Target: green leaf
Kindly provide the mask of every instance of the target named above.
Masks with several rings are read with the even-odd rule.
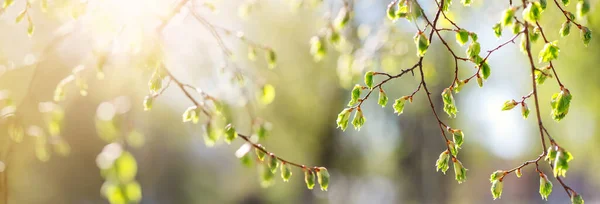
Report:
[[[2,6],[3,9],[5,9],[9,6],[11,6],[14,2],[14,0],[5,0]]]
[[[326,45],[324,40],[323,37],[319,36],[313,36],[310,41],[311,46],[310,51],[310,53],[313,55],[313,59],[317,62],[323,59],[323,58],[327,53]]]
[[[255,152],[257,156],[257,157],[260,161],[264,161],[264,159],[266,155],[267,154],[263,151],[261,150],[266,150],[266,148],[259,144],[257,148],[255,148]]]
[[[388,4],[386,12],[388,19],[394,21],[398,19],[398,15],[397,17],[396,13],[398,9],[397,4],[396,6],[397,1],[392,1]]]
[[[444,3],[442,5],[442,10],[445,12],[449,11],[449,8],[452,3],[452,0],[437,0],[439,4],[440,3]]]
[[[263,140],[267,137],[269,132],[271,128],[271,124],[270,123],[265,121],[265,122],[258,123],[257,127],[255,127],[255,133],[257,136],[259,140]]]
[[[343,130],[344,132],[346,128],[347,128],[350,116],[350,115],[353,110],[352,108],[346,108],[339,113],[336,121],[337,125],[337,127]]]
[[[548,196],[551,194],[553,185],[552,184],[548,179],[546,175],[542,173],[540,173],[540,185],[539,192],[542,198],[542,199],[547,200]]]
[[[571,25],[570,21],[568,21],[563,23],[559,32],[559,33],[561,37],[565,37],[565,36],[569,35],[570,31]]]
[[[469,33],[470,36],[473,41],[477,41],[478,39],[478,35],[477,34],[473,32],[474,33]]]
[[[484,79],[486,79],[490,76],[491,72],[491,69],[488,63],[486,62],[485,62],[481,65],[481,69],[482,73]]]
[[[571,203],[574,204],[584,204],[584,201],[581,195],[575,193],[571,195]]]
[[[524,119],[527,119],[530,112],[530,111],[526,103],[523,102],[521,108],[522,115]]]
[[[325,167],[318,167],[314,170],[317,172],[317,179],[320,185],[321,190],[323,191],[327,191],[330,179],[330,175]]]
[[[512,29],[513,34],[517,34],[522,31],[521,25],[520,23],[516,23],[514,24],[513,25],[513,31]]]
[[[544,10],[545,10],[547,6],[547,0],[539,0],[540,5],[543,11]]]
[[[523,54],[527,55],[528,54],[527,45],[527,39],[525,35],[522,35],[521,37],[520,46],[520,50]]]
[[[315,184],[315,176],[313,171],[309,169],[302,169],[304,170],[305,178],[305,182],[307,186],[308,189],[313,189],[313,188]]]
[[[128,200],[133,203],[138,203],[141,201],[142,197],[142,190],[140,184],[137,182],[133,181],[125,185],[124,190],[125,188],[125,194]]]
[[[357,103],[359,99],[361,94],[362,88],[360,85],[356,84],[353,89],[351,93],[351,99],[348,105],[348,106],[352,106],[356,104]]]
[[[580,18],[583,17],[589,12],[590,8],[590,4],[589,4],[588,0],[580,0],[577,5],[577,14]]]
[[[184,112],[182,116],[183,122],[187,122],[192,121],[195,125],[199,120],[199,111],[197,107],[195,106],[190,106],[192,107],[188,107],[185,112]]]
[[[284,162],[282,162],[280,170],[281,172],[281,176],[284,182],[288,182],[290,178],[292,175],[292,173],[290,165]]]
[[[459,80],[455,83],[455,87],[454,85],[453,90],[456,92],[454,93],[459,93],[462,88],[464,85],[465,84],[466,84],[464,80]]]
[[[150,95],[149,95],[145,97],[143,103],[144,111],[147,111],[152,109],[152,108],[154,97],[153,97]]]
[[[504,176],[505,171],[500,170],[496,170],[498,171],[493,172],[490,177],[490,182],[494,183],[493,182],[498,180]]]
[[[440,154],[438,159],[436,162],[436,171],[437,171],[441,170],[444,175],[449,168],[449,166],[450,158],[448,150],[446,150]]]
[[[448,115],[450,117],[456,117],[457,109],[455,105],[454,98],[453,98],[451,90],[449,88],[445,88],[447,89],[444,89],[441,95],[444,103],[444,110]]]
[[[464,29],[460,29],[460,30],[456,32],[456,40],[461,46],[465,44],[469,39],[469,32]]]
[[[415,42],[417,49],[417,56],[422,57],[425,55],[430,44],[430,42],[424,33],[417,33],[414,37]]]
[[[347,7],[343,6],[340,10],[334,21],[334,24],[338,30],[340,30],[344,28],[349,20],[350,20],[351,14],[350,16],[350,11],[348,11]]]
[[[559,47],[557,45],[558,41],[554,41],[552,42],[546,43],[542,50],[540,51],[538,59],[539,58],[540,63],[544,62],[548,62],[554,60],[558,58],[558,55],[560,51]]]
[[[555,161],[557,154],[557,150],[555,146],[550,146],[547,151],[547,154],[544,160],[549,161],[551,163]]]
[[[262,86],[261,91],[260,100],[262,104],[267,105],[273,102],[275,98],[275,87],[270,84],[266,84]]]
[[[472,59],[473,59],[479,56],[480,50],[480,44],[477,42],[472,42],[470,46],[468,48],[466,52],[467,56],[471,57],[469,58]]]
[[[277,60],[276,54],[271,48],[267,49],[266,58],[268,65],[269,68],[271,69],[275,68],[277,64],[276,60]]]
[[[405,105],[406,99],[408,97],[402,97],[398,99],[396,99],[394,105],[393,104],[394,112],[395,113],[397,113],[399,115],[403,113],[403,110]]]
[[[540,20],[541,14],[543,10],[539,2],[529,2],[528,6],[523,11],[523,19],[532,24],[534,24],[538,21]]]
[[[115,161],[114,165],[116,172],[117,177],[119,181],[124,183],[129,182],[134,180],[137,173],[137,163],[135,159],[132,154],[126,151],[125,151],[121,153],[121,155]]]
[[[27,13],[27,9],[25,9],[19,13],[16,18],[15,21],[17,23],[21,22],[23,20]]]
[[[496,23],[493,27],[494,33],[497,38],[500,38],[502,35],[502,27],[501,23]]]
[[[503,187],[503,182],[498,180],[496,180],[492,182],[491,191],[492,195],[494,199],[494,200],[500,198],[502,193]]]
[[[449,142],[448,144],[450,151],[451,154],[455,156],[459,155],[458,154],[458,151],[459,147],[453,142]]]
[[[378,102],[378,104],[382,106],[383,107],[385,107],[388,101],[388,98],[385,92],[386,91],[382,91],[384,90],[380,88]]]
[[[536,70],[534,71],[535,75],[536,83],[541,85],[542,84],[543,84],[548,77],[552,77],[551,73],[550,72],[550,68],[549,66],[545,68],[542,68],[542,71]]]
[[[461,3],[465,6],[470,6],[472,2],[472,0],[461,0]]]
[[[455,175],[455,179],[457,180],[459,184],[466,181],[466,172],[467,170],[458,159],[453,159]]]
[[[516,8],[512,7],[511,7],[504,11],[501,23],[502,26],[505,27],[513,24]]]
[[[359,108],[358,107],[356,114],[355,112],[354,118],[352,122],[353,125],[356,130],[360,130],[361,128],[364,124],[366,120],[363,114],[361,109]]]
[[[584,44],[587,48],[587,45],[588,47],[590,40],[591,42],[592,34],[591,30],[587,27],[582,27],[581,32],[581,37],[583,40]]]
[[[158,69],[156,70],[155,70],[148,83],[149,89],[151,93],[158,94],[160,91],[162,87],[162,77],[161,77]]]
[[[267,187],[271,186],[273,184],[275,175],[274,172],[269,169],[268,164],[265,163],[262,168],[261,177],[261,186],[266,188]]]
[[[570,2],[570,0],[562,0],[562,3],[566,6],[568,6]]]
[[[483,80],[478,74],[477,79],[478,86],[481,87],[479,88],[483,87]]]
[[[229,144],[237,137],[237,133],[234,126],[232,124],[228,124],[225,128],[225,132],[226,136],[225,138],[225,142]]]
[[[462,145],[464,141],[464,133],[461,131],[463,130],[455,129],[453,131],[452,129],[453,139],[454,143],[460,148]]]
[[[373,78],[374,72],[372,71],[370,71],[366,73],[364,77],[364,81],[367,87],[369,87],[371,90],[373,87]]]
[[[211,120],[206,126],[205,144],[210,147],[213,146],[214,146],[219,138],[223,132],[223,130],[219,127],[217,126],[215,121],[213,120]]]
[[[506,102],[505,100],[503,107],[502,106],[502,111],[510,110],[514,108],[514,107],[519,103],[514,100],[507,100]]]
[[[518,168],[515,173],[518,178],[520,178],[522,175],[521,169],[519,168]]]
[[[405,4],[398,4],[398,7],[395,13],[398,19],[399,18],[405,18],[410,16],[408,16],[410,13],[410,8]],[[415,12],[416,15],[420,15],[420,10],[419,10]]]
[[[565,88],[559,93],[554,94],[551,101],[552,111],[551,113],[554,120],[559,121],[561,120],[568,114],[569,110],[570,104],[572,97],[569,90]]]
[[[540,35],[541,31],[539,28],[539,27],[536,26],[533,30],[533,32],[529,32],[529,37],[531,42],[536,42]]]
[[[269,168],[272,173],[275,173],[276,172],[278,167],[279,167],[279,161],[275,155],[271,154],[270,159],[268,165]]]
[[[568,152],[563,149],[561,147],[557,153],[554,163],[554,167],[553,172],[555,177],[562,176],[562,177],[566,177],[566,172],[568,171],[569,167],[568,161],[569,163],[573,158],[573,157],[570,152]]]

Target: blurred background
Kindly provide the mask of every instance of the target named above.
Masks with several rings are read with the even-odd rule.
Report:
[[[328,44],[327,56],[317,63],[311,57],[309,39],[320,32],[343,5],[341,1],[314,2],[298,0],[279,1],[271,0],[242,1],[238,0],[189,1],[158,35],[155,30],[180,1],[143,0],[31,1],[24,20],[15,24],[15,19],[27,6],[26,1],[18,0],[1,12],[0,25],[0,107],[14,105],[25,136],[16,142],[8,135],[10,122],[4,120],[0,125],[0,145],[1,203],[20,204],[55,203],[108,203],[100,191],[103,181],[97,157],[108,143],[102,128],[102,120],[120,120],[115,135],[128,141],[127,149],[135,158],[138,170],[135,179],[141,186],[143,196],[141,203],[504,203],[570,203],[569,198],[555,179],[551,179],[555,186],[547,202],[539,196],[539,177],[532,166],[523,169],[523,177],[507,176],[502,198],[494,201],[490,193],[489,174],[498,169],[508,170],[537,157],[541,151],[532,99],[528,100],[533,114],[525,121],[519,111],[500,111],[505,100],[519,99],[531,91],[530,71],[526,56],[519,52],[519,40],[492,54],[489,60],[493,72],[483,88],[469,82],[455,98],[459,112],[456,120],[440,114],[446,124],[463,130],[466,135],[460,158],[468,170],[466,183],[458,184],[451,169],[447,175],[435,171],[435,161],[445,146],[424,94],[420,91],[399,117],[390,106],[396,98],[412,93],[421,79],[408,75],[383,85],[391,102],[382,109],[373,97],[362,106],[367,121],[361,131],[336,129],[336,116],[348,103],[351,86],[362,81],[363,73],[370,70],[395,74],[417,62],[413,36],[416,31],[414,23],[402,20],[392,24],[386,17],[387,1],[375,0],[356,1],[352,4],[355,11],[339,45]],[[550,118],[550,97],[560,89],[552,78],[539,88],[542,119],[557,142],[575,156],[565,182],[591,203],[600,203],[600,156],[600,138],[595,128],[600,122],[599,41],[593,38],[588,48],[584,47],[578,29],[572,28],[569,36],[560,39],[558,30],[565,18],[550,0],[541,21],[549,40],[559,40],[560,56],[554,63],[562,81],[574,96],[569,115],[558,124]],[[301,171],[295,167],[290,182],[284,183],[277,174],[275,183],[267,188],[261,187],[260,165],[255,162],[247,168],[234,154],[244,142],[238,139],[229,145],[221,141],[211,148],[205,145],[203,124],[181,123],[181,114],[192,104],[174,83],[155,99],[152,111],[144,111],[142,105],[152,73],[144,64],[159,59],[181,81],[195,86],[228,104],[230,118],[242,134],[252,134],[251,114],[271,123],[270,135],[260,142],[272,152],[285,159],[309,166],[327,166],[332,177],[328,192],[307,189]],[[508,1],[475,0],[471,7],[464,7],[456,0],[449,14],[460,26],[478,34],[484,52],[513,37],[508,28],[500,40],[495,37],[492,28],[508,5]],[[438,39],[434,39],[424,61],[427,82],[438,112],[442,112],[440,92],[452,82],[454,61]],[[256,62],[247,59],[249,42],[271,47],[277,54],[277,68],[269,69],[260,48]],[[209,29],[192,16],[192,10],[216,27],[232,55],[227,57]],[[600,30],[600,12],[595,1],[591,1],[592,8],[588,18],[577,20],[594,31]],[[264,84],[272,84],[276,91],[275,100],[266,106],[256,101],[256,96]],[[67,77],[71,79],[64,87],[65,100],[52,103],[57,85]],[[460,65],[461,79],[474,74],[473,64],[464,63]],[[466,48],[455,43],[453,32],[443,35],[461,56]],[[430,18],[435,10],[434,2],[420,1]],[[59,134],[52,128],[52,120],[60,117]],[[81,83],[87,86],[87,96],[80,95]],[[551,175],[549,166],[543,161],[540,168]],[[532,48],[536,54],[543,44],[538,41]],[[99,79],[97,67],[102,67],[104,76]],[[565,8],[575,12],[575,2]],[[449,22],[441,21],[441,27],[450,27]],[[243,81],[235,73],[243,73]],[[34,27],[29,38],[27,30]]]

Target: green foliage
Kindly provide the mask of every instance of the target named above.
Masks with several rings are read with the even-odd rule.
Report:
[[[261,92],[259,98],[262,104],[268,105],[269,104],[273,102],[275,98],[275,87],[270,84],[264,84],[261,89]]]
[[[356,130],[360,130],[361,128],[364,124],[366,120],[363,114],[361,109],[359,107],[356,112],[354,116],[354,118],[352,122],[353,125]]]
[[[496,170],[498,171],[493,172],[490,177],[490,182],[494,183],[493,182],[498,180],[504,176],[505,171],[500,170]]]
[[[351,113],[354,110],[351,108],[346,108],[339,113],[336,121],[337,125],[337,127],[343,130],[344,132],[347,127]]]
[[[266,58],[268,66],[271,69],[275,68],[277,65],[277,57],[275,51],[274,52],[271,48],[267,49]]]
[[[502,27],[501,23],[498,23],[493,26],[494,33],[497,38],[500,38],[502,35]]]
[[[371,89],[373,88],[373,78],[374,72],[372,71],[370,71],[366,73],[364,77],[364,81],[367,87]]]
[[[232,124],[228,124],[225,128],[225,133],[226,137],[225,138],[225,142],[229,144],[236,138],[237,138],[238,133],[236,132],[235,128]]]
[[[527,105],[527,104],[523,102],[521,108],[522,115],[524,119],[527,119],[530,112],[530,110]]]
[[[542,50],[540,51],[539,56],[539,62],[548,62],[557,59],[560,51],[559,47],[557,45],[558,41],[554,41],[552,42],[546,43]]]
[[[463,134],[462,130],[456,129],[451,130],[451,131],[453,135],[453,140],[456,145],[460,148],[462,145],[464,141],[464,132]]]
[[[446,12],[449,11],[449,8],[452,3],[452,0],[437,0],[438,4],[441,4],[442,6],[442,11]]]
[[[414,40],[417,48],[417,56],[422,57],[425,55],[430,44],[430,42],[424,33],[418,33],[414,36]]]
[[[565,5],[563,6],[568,6],[570,4],[570,0],[562,0],[562,3]]]
[[[257,157],[260,161],[264,161],[264,159],[266,155],[266,154],[267,153],[263,152],[267,150],[259,144],[258,146],[260,147],[256,148],[255,147],[255,152],[257,156]]]
[[[505,100],[503,107],[502,106],[502,111],[510,110],[514,108],[518,103],[514,100],[507,100],[506,102]]]
[[[568,114],[569,110],[570,104],[572,97],[569,90],[565,88],[564,88],[561,92],[553,94],[551,101],[552,112],[551,113],[553,119],[557,121],[561,120]]]
[[[362,88],[360,85],[356,84],[353,89],[351,93],[351,99],[348,104],[348,106],[352,106],[356,104],[356,102],[357,104],[361,94]]]
[[[152,108],[153,103],[154,99],[155,98],[150,95],[149,95],[145,97],[143,103],[144,111],[147,111],[152,109]]]
[[[336,28],[340,30],[344,28],[349,20],[350,20],[351,16],[350,12],[347,7],[342,7],[338,13],[334,21],[334,26],[335,24]]]
[[[502,193],[503,187],[503,182],[499,180],[495,180],[492,182],[491,191],[492,195],[494,200],[500,198]]]
[[[379,93],[378,104],[382,106],[383,107],[385,107],[388,101],[388,98],[384,90],[382,89],[378,89],[380,90]]]
[[[570,31],[571,25],[570,21],[568,21],[563,23],[559,32],[560,36],[563,37],[564,37],[570,34]]]
[[[469,39],[469,32],[464,29],[460,29],[460,30],[456,32],[456,40],[460,45],[464,45]]]
[[[551,194],[553,185],[550,180],[549,181],[547,177],[545,174],[541,173],[540,174],[540,185],[539,192],[542,198],[542,199],[547,200],[548,196]]]
[[[330,179],[330,175],[325,167],[318,167],[314,169],[316,170],[318,181],[320,185],[321,190],[323,191],[327,191],[329,184]]]
[[[484,62],[481,66],[481,72],[484,79],[487,79],[491,74],[491,68],[487,62]]]
[[[590,9],[590,5],[588,0],[579,0],[579,2],[577,4],[577,14],[579,17],[583,17],[588,13]]]
[[[574,193],[571,197],[571,203],[574,204],[584,204],[584,201],[581,195],[575,194]]]
[[[456,107],[455,104],[453,96],[451,90],[448,88],[447,88],[442,92],[441,96],[442,95],[444,106],[444,110],[448,115],[450,117],[456,117],[457,112],[458,112]]]
[[[276,173],[277,169],[279,166],[279,161],[276,156],[271,154],[270,157],[270,159],[268,165],[269,169],[273,174]]]
[[[305,179],[304,179],[308,189],[313,189],[313,188],[315,184],[315,175],[313,171],[309,169],[303,169],[305,175]]]
[[[554,163],[553,173],[555,177],[561,176],[565,177],[568,170],[569,166],[568,162],[572,160],[574,158],[573,157],[570,152],[568,152],[562,148],[558,148],[558,149]]]
[[[504,27],[508,26],[513,24],[514,20],[515,13],[516,9],[513,7],[511,7],[504,11],[502,18],[501,25]]]
[[[543,84],[548,77],[552,77],[551,72],[550,74],[550,69],[552,69],[548,66],[546,67],[541,69],[541,72],[540,70],[536,70],[534,71],[535,75],[535,79],[537,84]]]
[[[540,28],[536,26],[533,30],[533,32],[529,32],[529,38],[531,42],[536,42],[539,38],[541,34],[541,32]]]
[[[480,50],[481,50],[479,42],[472,42],[470,46],[468,48],[466,52],[467,56],[471,57],[469,58],[472,59],[476,59],[474,58],[479,57]]]
[[[187,122],[191,121],[195,124],[198,123],[201,110],[197,107],[195,106],[191,106],[190,108],[189,106],[183,114],[182,117],[183,122]]]
[[[472,0],[461,0],[461,3],[465,6],[470,6],[472,2]]]
[[[466,173],[467,169],[465,168],[464,167],[460,161],[456,159],[453,159],[455,175],[455,180],[457,180],[459,184],[465,182],[466,180]]]
[[[311,46],[310,51],[310,52],[313,56],[313,59],[318,62],[318,61],[322,60],[325,55],[327,54],[327,50],[325,40],[320,36],[313,36],[310,41]]]
[[[393,106],[394,110],[394,113],[397,113],[399,115],[403,113],[404,108],[406,100],[409,97],[405,96],[395,100],[395,102]]]
[[[275,176],[274,172],[270,170],[270,169],[267,163],[265,161],[262,166],[261,175],[261,186],[265,188],[270,186],[273,185]]]
[[[522,175],[522,173],[520,168],[518,168],[515,172],[516,175],[519,179]]]
[[[540,20],[541,14],[543,10],[540,3],[539,2],[535,2],[531,1],[533,2],[529,2],[528,6],[523,11],[523,19],[530,23],[534,24],[538,21]]]
[[[444,175],[449,168],[450,156],[448,150],[446,150],[440,154],[438,159],[436,162],[436,171],[440,171],[441,170]]]
[[[583,41],[585,46],[587,47],[588,46],[590,41],[591,41],[592,35],[592,34],[591,30],[587,27],[582,27],[581,32],[581,37]]]
[[[280,166],[281,176],[284,182],[288,182],[290,178],[292,175],[292,173],[290,165],[284,162],[282,162],[282,164]]]

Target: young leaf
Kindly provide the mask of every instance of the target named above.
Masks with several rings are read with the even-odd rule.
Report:
[[[275,68],[277,64],[276,61],[276,56],[275,52],[271,49],[269,48],[267,51],[266,58],[268,65],[269,68],[271,69]]]
[[[190,106],[192,107],[188,107],[184,113],[182,114],[182,118],[183,122],[187,122],[192,121],[193,123],[197,123],[199,119],[198,111],[196,110],[199,109],[195,106]]]
[[[526,103],[523,102],[521,107],[522,111],[522,115],[524,119],[527,119],[530,112],[530,111]]]
[[[449,168],[450,157],[447,149],[446,151],[442,152],[436,162],[436,171],[437,171],[441,170],[444,175]]]
[[[313,188],[315,184],[315,176],[313,171],[309,169],[302,169],[304,170],[305,178],[305,182],[307,186],[308,189],[313,189]]]
[[[398,9],[397,4],[396,6],[397,1],[392,1],[388,4],[386,12],[388,19],[394,21],[398,19],[398,16],[396,14]]]
[[[540,173],[540,185],[539,192],[542,198],[542,199],[547,200],[548,196],[551,194],[553,185],[552,184],[548,179],[546,175],[542,173]]]
[[[275,98],[275,87],[270,84],[265,84],[261,87],[261,91],[260,100],[262,104],[267,105],[271,103]]]
[[[279,166],[279,160],[275,157],[276,156],[272,154],[271,153],[270,158],[268,165],[269,169],[272,173],[275,173],[277,169]]]
[[[454,102],[453,96],[451,91],[449,88],[445,88],[441,95],[442,95],[443,100],[444,104],[444,110],[448,115],[450,117],[456,117],[457,112],[458,112]]]
[[[350,115],[353,110],[352,108],[347,108],[343,110],[339,113],[336,121],[337,125],[337,127],[343,130],[344,132],[346,128],[347,128],[350,116]]]
[[[225,132],[226,136],[225,138],[225,142],[229,144],[237,137],[237,133],[234,126],[232,124],[228,124],[225,128]]]
[[[154,71],[148,83],[149,89],[151,93],[158,94],[162,87],[162,77],[161,77],[158,69]]]
[[[348,11],[348,8],[344,6],[340,10],[334,21],[334,24],[338,30],[340,30],[344,28],[349,20],[350,20],[350,11]]]
[[[388,101],[388,98],[384,90],[380,88],[378,101],[379,102],[377,103],[383,107],[385,107]]]
[[[325,167],[319,167],[315,168],[315,170],[317,173],[317,179],[320,185],[321,190],[323,191],[327,191],[330,179],[330,175]]]
[[[473,0],[461,0],[461,3],[465,6],[470,6],[472,1]]]
[[[586,47],[588,46],[590,41],[591,41],[592,35],[591,30],[587,27],[582,27],[581,32],[581,37],[583,40],[584,44]]]
[[[534,24],[538,21],[540,20],[541,14],[543,10],[539,2],[530,1],[528,5],[523,11],[523,16],[524,20],[528,21],[529,23]]]
[[[545,10],[547,6],[547,0],[539,0],[540,5],[543,11],[544,10]]]
[[[20,12],[17,16],[15,20],[16,23],[18,23],[23,20],[26,15],[28,10],[26,9],[24,9],[24,10]]]
[[[479,76],[481,75],[477,75],[477,81],[478,85],[480,88],[483,87],[483,79]]]
[[[460,161],[454,158],[453,159],[455,175],[455,178],[458,182],[459,184],[466,181],[466,173],[467,169],[465,168],[464,167]]]
[[[493,182],[498,180],[504,176],[505,171],[500,170],[496,170],[498,171],[493,172],[490,177],[490,182],[494,183]]]
[[[323,37],[319,36],[313,36],[310,41],[311,46],[310,51],[310,52],[313,56],[314,60],[317,62],[321,60],[326,54],[326,45],[324,40]]]
[[[481,66],[481,72],[483,76],[484,79],[487,79],[490,75],[491,73],[491,69],[488,63],[486,62],[484,62]]]
[[[565,37],[565,36],[569,35],[570,31],[571,25],[570,21],[568,21],[563,23],[559,32],[559,35],[560,33],[561,37]]]
[[[394,112],[395,113],[397,113],[399,115],[403,113],[403,110],[405,105],[406,99],[408,97],[402,97],[398,99],[396,99],[394,105],[393,104]]]
[[[533,30],[533,32],[529,32],[529,37],[531,42],[536,42],[539,37],[541,32],[540,28],[536,26]]]
[[[454,130],[452,130],[453,138],[454,143],[460,148],[462,145],[464,141],[464,132],[463,134],[462,130],[456,129]]]
[[[511,7],[504,11],[501,23],[502,26],[505,27],[513,24],[516,8],[512,7]]]
[[[505,100],[503,107],[502,106],[502,111],[510,110],[514,108],[518,103],[514,100],[507,100],[506,102]]]
[[[456,32],[456,38],[457,44],[458,42],[461,46],[463,45],[468,41],[469,37],[469,32],[464,29],[460,29],[460,30]]]
[[[467,56],[471,57],[469,58],[472,59],[473,59],[479,56],[480,50],[480,43],[476,42],[472,42],[470,46],[468,48],[466,52]]]
[[[585,16],[589,11],[590,9],[590,5],[588,0],[579,0],[578,4],[577,5],[577,14],[580,18]]]
[[[502,193],[503,187],[503,182],[499,180],[496,180],[492,182],[491,191],[492,195],[494,200],[500,198]]]
[[[446,12],[449,11],[449,8],[452,3],[452,0],[437,0],[438,3],[443,3],[442,6],[442,11]]]
[[[286,163],[282,162],[280,170],[281,172],[281,176],[284,182],[288,182],[290,177],[292,176],[292,173],[290,165]]]
[[[365,84],[371,89],[373,88],[373,78],[374,72],[372,71],[370,71],[366,73],[364,77]]]
[[[429,47],[430,43],[428,39],[424,33],[418,33],[414,36],[414,40],[417,48],[417,56],[422,57],[424,56],[427,51],[428,47]]]
[[[351,99],[349,103],[348,102],[348,106],[352,106],[356,104],[357,103],[359,99],[361,94],[362,88],[360,85],[356,84],[353,89],[351,93]]]
[[[520,23],[516,23],[514,24],[513,25],[513,31],[512,29],[513,34],[517,34],[522,31],[521,25]]]
[[[584,204],[584,201],[581,195],[574,193],[571,196],[571,203],[574,204]]]
[[[363,114],[361,108],[360,110],[360,106],[357,110],[357,111],[354,116],[354,118],[352,122],[353,126],[354,126],[355,130],[360,130],[361,128],[364,124],[366,120]]]
[[[262,166],[261,185],[263,187],[268,187],[272,185],[273,184],[275,175],[274,175],[273,171],[271,171],[266,163]]]
[[[152,108],[154,97],[150,96],[152,95],[147,95],[144,99],[143,103],[144,111],[147,111],[152,109]]]
[[[553,172],[555,177],[561,176],[565,177],[567,172],[569,168],[569,166],[568,162],[570,162],[573,158],[573,157],[569,151],[568,153],[565,149],[559,148],[559,150],[557,153],[554,163],[554,167]]]
[[[522,175],[521,169],[519,168],[518,168],[515,173],[518,178],[520,178]]]
[[[552,97],[551,101],[552,111],[551,113],[554,120],[559,121],[561,120],[568,114],[569,110],[570,104],[572,97],[569,90],[565,88],[563,88],[563,90],[559,93],[555,93]]]
[[[502,27],[501,23],[498,23],[493,26],[494,33],[497,38],[500,38],[502,35]]]
[[[542,50],[540,51],[538,59],[539,58],[540,63],[544,62],[548,62],[554,60],[558,58],[558,55],[560,51],[559,47],[557,45],[558,41],[554,41],[552,42],[546,43]]]
[[[570,0],[562,0],[562,3],[565,5],[563,6],[568,6],[570,2]]]
[[[255,147],[255,152],[257,156],[257,157],[260,161],[264,161],[264,159],[266,155],[267,154],[263,151],[261,151],[261,149],[264,150],[266,149],[259,144],[258,146],[260,147],[256,148]]]

